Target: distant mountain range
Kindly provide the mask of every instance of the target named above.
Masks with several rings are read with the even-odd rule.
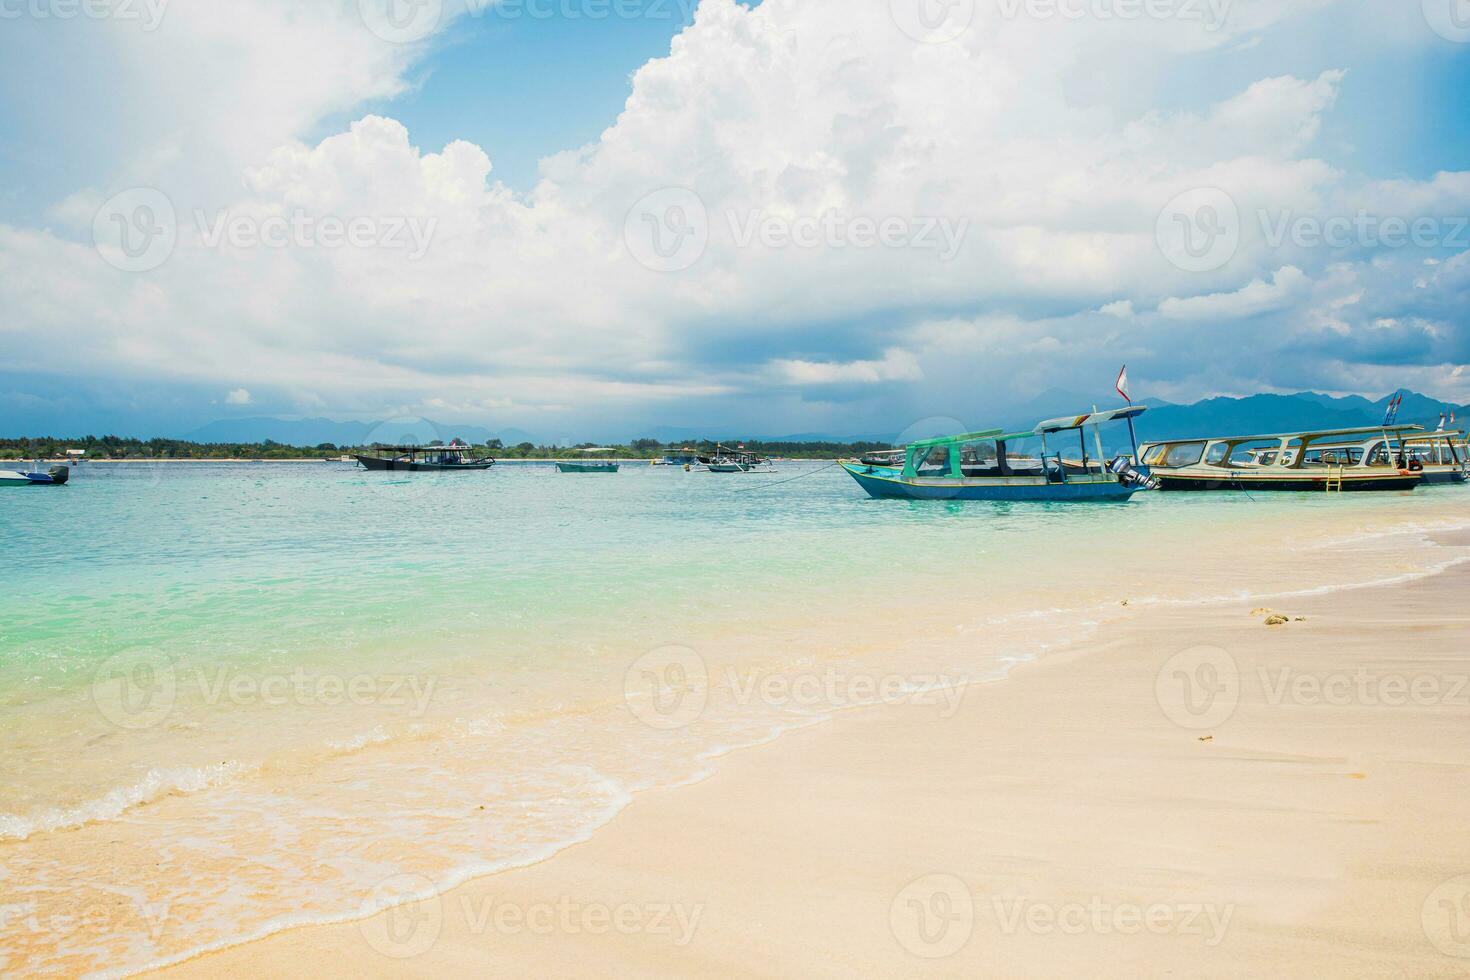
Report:
[[[1288,395],[1262,394],[1239,398],[1217,397],[1185,406],[1157,399],[1141,399],[1151,410],[1137,422],[1140,439],[1159,440],[1202,435],[1244,435],[1315,428],[1348,428],[1381,424],[1390,396],[1373,401],[1361,396],[1334,397],[1312,391]],[[508,445],[542,440],[521,429],[500,429],[418,420],[379,423],[338,422],[322,418],[292,420],[260,417],[216,421],[183,435],[186,440],[203,443],[257,443],[268,440],[286,445],[310,447],[328,443],[346,447],[373,443],[425,443],[456,438],[479,445],[496,438]],[[1070,414],[1093,407],[1116,407],[1120,401],[1115,393],[1088,395],[1054,389],[1009,410],[1001,419],[978,419],[970,425],[1024,430],[1041,420]],[[627,436],[655,438],[670,445],[705,439],[758,439],[768,442],[889,442],[899,438],[900,432],[834,433],[809,432],[784,435],[721,432],[714,428],[658,426]],[[1450,410],[1470,425],[1470,406],[1450,405],[1405,389],[1398,421],[1436,427],[1442,411]]]

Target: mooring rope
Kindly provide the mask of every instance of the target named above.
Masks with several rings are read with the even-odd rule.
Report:
[[[790,478],[772,483],[754,487],[745,487],[739,488],[734,492],[749,492],[767,489],[814,475],[828,469],[840,466],[841,462],[833,462],[816,469]]]

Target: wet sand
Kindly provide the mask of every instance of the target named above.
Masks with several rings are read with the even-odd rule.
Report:
[[[969,686],[959,700],[856,709],[824,724],[724,758],[702,783],[643,794],[595,837],[532,866],[475,880],[443,895],[399,905],[368,919],[291,930],[161,970],[166,976],[360,975],[825,976],[1383,976],[1458,977],[1470,973],[1470,843],[1464,807],[1470,796],[1470,653],[1466,649],[1470,564],[1425,579],[1262,603],[1122,608],[1097,641],[1018,668],[1004,681]],[[1446,558],[1470,545],[1470,534],[1439,537]],[[410,878],[385,883],[382,896],[412,894]],[[1267,627],[1265,606],[1289,622]]]

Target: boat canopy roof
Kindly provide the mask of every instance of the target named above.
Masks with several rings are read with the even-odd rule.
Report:
[[[1153,446],[1197,442],[1226,442],[1239,443],[1259,441],[1279,441],[1293,439],[1301,439],[1314,441],[1326,438],[1337,438],[1350,436],[1380,434],[1400,434],[1412,432],[1424,432],[1423,426],[1413,424],[1387,425],[1325,430],[1308,430],[1295,432],[1223,437],[1219,436],[1193,437],[1154,441],[1147,445]]]
[[[1097,425],[1108,422],[1134,418],[1147,411],[1147,406],[1136,405],[1112,410],[1100,411],[1048,420],[1039,423],[1032,429],[1008,433],[1003,429],[994,429],[915,441],[909,444],[912,448],[921,448],[993,440],[1006,441],[1077,429],[1090,425]]]
[[[1418,442],[1437,441],[1459,439],[1465,436],[1465,430],[1435,430],[1409,434],[1402,437],[1405,442]]]
[[[417,454],[439,452],[462,452],[469,451],[474,447],[462,445],[398,446],[376,445],[372,448],[382,451]]]

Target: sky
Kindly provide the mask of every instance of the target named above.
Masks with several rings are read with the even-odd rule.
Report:
[[[372,421],[420,417],[570,441],[630,438],[661,426],[755,435],[897,433],[935,417],[977,428],[1049,390],[1099,397],[1126,362],[1134,394],[1182,402],[1262,391],[1382,394],[1405,386],[1448,401],[1470,402],[1470,98],[1470,5],[1464,0],[268,0],[0,0],[0,435],[180,435],[213,420],[258,416]]]

